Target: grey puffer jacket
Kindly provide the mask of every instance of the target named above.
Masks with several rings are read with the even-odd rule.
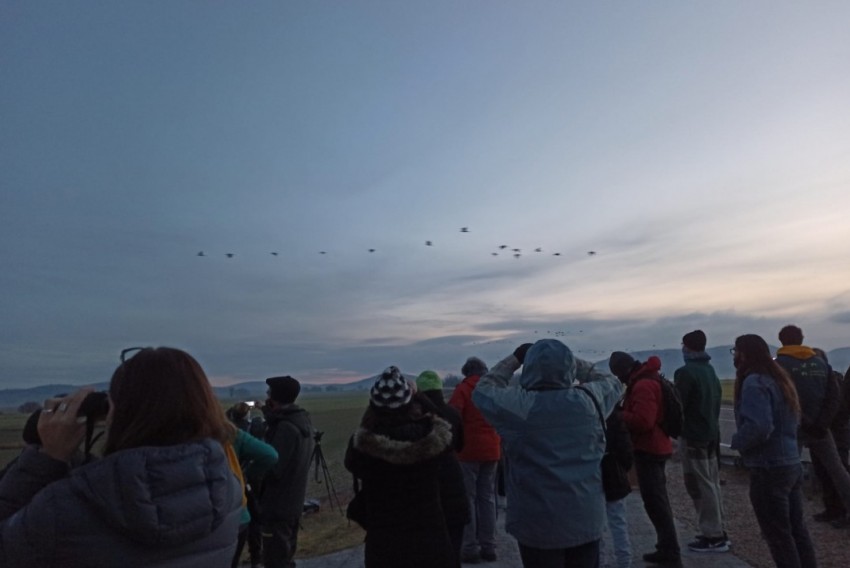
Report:
[[[242,489],[228,464],[222,446],[212,439],[197,442],[165,447],[143,447],[120,451],[69,472],[67,465],[42,454],[37,446],[27,447],[0,483],[0,566],[11,568],[23,567],[58,568],[90,567],[229,568],[235,549],[241,509]]]

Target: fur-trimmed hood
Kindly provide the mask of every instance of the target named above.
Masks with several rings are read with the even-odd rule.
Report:
[[[429,416],[421,422],[430,423],[430,427],[425,435],[413,440],[400,440],[361,427],[354,433],[353,444],[354,448],[365,454],[395,465],[412,465],[436,457],[451,447],[452,435],[450,424],[442,418],[434,416]]]

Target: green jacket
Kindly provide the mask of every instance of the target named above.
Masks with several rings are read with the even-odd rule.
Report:
[[[702,358],[695,358],[688,361],[674,373],[674,383],[682,401],[684,420],[683,430],[681,438],[695,442],[716,442],[719,438],[719,419],[722,391],[719,379],[709,362],[710,358],[707,354]]]

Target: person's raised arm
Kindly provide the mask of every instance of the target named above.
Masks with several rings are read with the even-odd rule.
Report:
[[[488,422],[498,430],[501,414],[506,413],[519,416],[524,419],[530,409],[531,398],[526,395],[525,391],[517,387],[508,388],[509,381],[513,374],[524,362],[525,356],[532,343],[525,343],[516,348],[513,353],[500,361],[481,378],[472,395],[472,401]]]

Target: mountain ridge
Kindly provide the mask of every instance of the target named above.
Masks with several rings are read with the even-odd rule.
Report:
[[[35,402],[41,404],[45,400],[63,393],[69,393],[79,389],[79,385],[59,384],[54,383],[26,388],[0,389],[0,409],[15,409],[26,402]],[[213,391],[219,399],[263,400],[266,396],[267,385],[261,381],[246,381],[226,386],[214,386]],[[674,370],[683,365],[682,350],[675,348],[664,349],[644,350],[629,352],[635,359],[644,361],[652,354],[660,358],[662,363],[661,372],[672,380]],[[321,384],[302,382],[302,393],[323,393],[364,391],[369,389],[379,375],[375,375],[347,383]],[[734,379],[735,371],[730,350],[732,345],[722,345],[709,348],[705,351],[711,356],[711,362],[721,380]],[[827,357],[832,367],[843,374],[850,364],[850,347],[843,347],[827,351]],[[596,367],[607,372],[607,357],[593,362]],[[108,381],[92,385],[97,390],[108,390]],[[415,375],[405,374],[406,379],[415,380]],[[777,347],[770,345],[771,352],[775,354]]]

